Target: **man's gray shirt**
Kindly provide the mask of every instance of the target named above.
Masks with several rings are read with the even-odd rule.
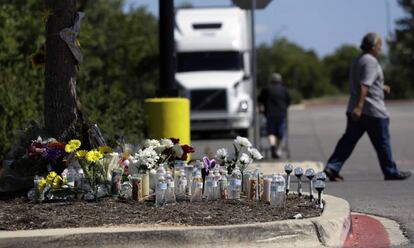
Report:
[[[366,115],[379,118],[388,118],[389,116],[384,103],[384,77],[382,69],[377,59],[373,55],[366,53],[359,56],[353,60],[350,72],[350,98],[348,104],[347,112],[351,113],[357,104],[360,92],[360,86],[362,84],[368,87],[368,93],[365,99],[362,111],[363,115]]]

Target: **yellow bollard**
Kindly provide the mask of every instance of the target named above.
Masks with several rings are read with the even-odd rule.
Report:
[[[144,106],[144,110],[147,118],[148,138],[156,139],[165,138],[179,138],[181,144],[186,144],[190,145],[190,101],[186,98],[150,98],[145,100]]]

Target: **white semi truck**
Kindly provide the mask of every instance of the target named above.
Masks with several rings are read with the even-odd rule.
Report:
[[[230,130],[240,131],[246,135],[253,119],[252,86],[252,79],[250,71],[251,43],[249,15],[247,11],[234,7],[225,8],[199,8],[177,9],[176,14],[175,38],[177,57],[177,65],[176,80],[180,91],[191,100],[191,129],[195,131]]]

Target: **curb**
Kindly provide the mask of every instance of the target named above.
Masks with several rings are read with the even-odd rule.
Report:
[[[58,229],[48,229],[24,231],[0,231],[0,247],[39,247],[44,248],[55,247],[182,247],[229,247],[253,246],[258,247],[341,247],[350,231],[351,220],[349,203],[343,199],[332,196],[324,195],[325,209],[320,217],[298,220],[289,220],[250,224],[201,227],[176,227],[154,226],[123,226],[88,228]]]

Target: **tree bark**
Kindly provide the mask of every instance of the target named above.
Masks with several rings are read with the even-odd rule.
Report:
[[[52,137],[65,141],[76,136],[76,124],[80,118],[80,113],[77,105],[76,82],[76,61],[65,42],[60,38],[59,33],[62,29],[72,26],[74,22],[76,10],[76,0],[46,0],[46,6],[51,12],[46,24],[46,54],[45,77],[44,100],[44,119],[46,132]]]

